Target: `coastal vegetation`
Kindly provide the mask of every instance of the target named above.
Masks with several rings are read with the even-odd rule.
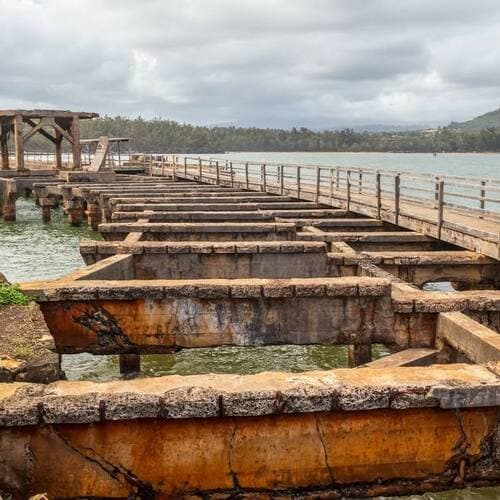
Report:
[[[442,152],[500,152],[500,109],[463,123],[452,123],[448,126],[424,130],[380,132],[356,131],[350,128],[339,130],[312,130],[304,127],[287,129],[226,126],[199,126],[158,118],[147,120],[141,117],[134,118],[105,116],[98,119],[83,121],[81,125],[82,138],[96,138],[102,135],[114,137],[130,137],[132,151],[143,152],[211,153],[247,151],[268,152],[274,151],[289,152],[417,152],[425,153]],[[52,150],[53,146],[39,135],[30,141],[30,150],[39,151]]]
[[[31,301],[28,297],[22,293],[18,285],[14,284],[10,284],[6,282],[0,282],[0,306],[7,305],[26,305]]]
[[[228,151],[254,151],[361,152],[490,152],[500,152],[500,119],[497,128],[491,127],[479,130],[455,128],[451,126],[418,131],[392,132],[357,132],[352,129],[315,131],[307,128],[293,128],[289,130],[248,127],[210,127],[182,124],[171,120],[115,117],[106,117],[82,122],[82,136],[90,138],[106,135],[118,137],[130,137],[132,141],[132,149],[136,151],[192,153],[216,153]]]

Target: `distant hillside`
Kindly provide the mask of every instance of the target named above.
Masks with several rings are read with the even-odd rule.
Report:
[[[478,131],[489,128],[500,128],[500,107],[499,109],[484,114],[476,117],[470,120],[463,122],[452,122],[449,126],[454,129],[459,129],[469,131]]]
[[[440,127],[419,131],[361,132],[352,129],[315,131],[303,127],[286,130],[280,129],[263,129],[252,127],[211,127],[182,124],[172,120],[116,117],[105,116],[97,119],[83,121],[81,125],[81,138],[96,138],[103,135],[114,137],[130,137],[132,150],[143,152],[170,152],[195,154],[246,151],[265,152],[269,151],[290,152],[416,152],[421,153],[444,152],[500,152],[500,127],[495,129],[487,128],[479,131],[447,127]],[[38,134],[29,141],[27,151],[52,151],[54,145]],[[12,135],[8,146],[13,150]],[[63,147],[68,148],[65,140]],[[500,110],[495,113],[500,117]]]

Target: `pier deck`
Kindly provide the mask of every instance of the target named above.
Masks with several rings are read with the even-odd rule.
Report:
[[[88,266],[57,280],[22,284],[22,290],[38,301],[59,353],[119,354],[123,373],[140,370],[140,355],[203,347],[296,344],[347,345],[349,368],[295,374],[272,372],[249,375],[210,374],[121,380],[104,383],[62,381],[46,385],[16,383],[0,385],[0,478],[0,485],[27,496],[42,490],[55,497],[77,496],[167,498],[285,497],[356,497],[414,493],[467,486],[500,483],[500,305],[497,216],[485,210],[471,214],[444,204],[443,186],[439,180],[437,208],[417,210],[399,194],[391,208],[391,197],[355,193],[353,184],[342,187],[335,174],[315,170],[307,182],[299,175],[297,184],[278,166],[279,177],[271,179],[262,166],[257,170],[186,160],[151,171],[164,177],[121,177],[119,182],[40,184],[34,188],[41,204],[62,203],[74,224],[86,220],[105,235],[106,241],[81,241],[81,253]],[[374,361],[371,355],[375,344],[383,344],[392,354]],[[453,291],[428,290],[426,283],[451,282]]]

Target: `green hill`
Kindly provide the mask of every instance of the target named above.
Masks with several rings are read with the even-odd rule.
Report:
[[[500,128],[500,107],[497,110],[486,113],[464,122],[452,122],[449,126],[454,129],[459,129],[469,131],[478,131],[489,128]]]

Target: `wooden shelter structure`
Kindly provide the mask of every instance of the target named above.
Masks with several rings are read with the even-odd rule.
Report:
[[[0,110],[0,132],[1,166],[2,170],[10,169],[8,144],[9,138],[13,133],[13,138],[17,170],[25,170],[24,151],[24,144],[38,132],[55,145],[55,168],[60,170],[62,162],[62,142],[65,138],[71,145],[73,160],[73,169],[79,169],[81,165],[80,120],[99,117],[98,113],[55,110]],[[53,134],[47,131],[47,127],[53,129]],[[26,132],[26,124],[31,128]]]

